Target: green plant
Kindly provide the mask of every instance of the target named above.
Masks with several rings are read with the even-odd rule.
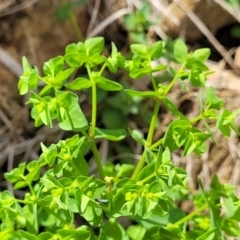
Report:
[[[210,73],[204,62],[210,54],[209,49],[201,49],[188,53],[187,47],[182,40],[177,40],[174,45],[174,58],[181,66],[176,70],[161,63],[153,68],[152,61],[160,58],[164,52],[164,42],[159,41],[149,46],[138,44],[131,44],[132,59],[128,60],[117,51],[116,46],[112,43],[112,54],[107,57],[102,55],[104,40],[101,36],[67,46],[65,55],[51,59],[43,65],[44,76],[39,76],[37,68],[32,68],[25,57],[23,60],[24,73],[20,78],[18,86],[21,94],[37,89],[39,79],[46,84],[40,91],[31,92],[28,103],[32,106],[31,115],[35,121],[35,127],[46,125],[52,127],[53,121],[58,122],[60,129],[77,133],[70,138],[48,146],[41,144],[42,152],[41,156],[27,164],[24,162],[5,175],[6,180],[14,184],[14,189],[28,189],[23,199],[19,199],[7,190],[0,193],[0,213],[1,223],[0,236],[4,239],[29,239],[33,240],[48,239],[134,239],[139,240],[178,239],[199,240],[224,239],[228,236],[239,236],[240,201],[234,193],[234,187],[227,184],[221,184],[216,176],[213,177],[210,191],[204,189],[203,184],[199,181],[202,191],[193,195],[186,185],[186,171],[172,164],[170,153],[182,147],[184,156],[194,152],[199,156],[206,151],[206,139],[213,137],[207,120],[216,121],[216,127],[224,136],[229,137],[231,128],[239,134],[239,131],[233,120],[239,111],[232,113],[223,107],[224,102],[216,94],[213,88],[205,87],[206,76]],[[133,129],[102,129],[97,127],[97,88],[107,91],[123,91],[130,96],[136,96],[148,99],[155,103],[148,133],[146,139],[140,131]],[[130,164],[115,164],[108,162],[102,164],[98,149],[97,139],[106,139],[110,141],[122,141],[128,134],[145,149],[136,165]],[[200,114],[190,120],[179,111],[168,95],[174,85],[179,81],[185,90],[187,80],[195,87],[201,87],[206,91],[199,91]],[[105,77],[104,73],[109,70],[113,75],[119,69],[123,69],[134,79],[147,75],[151,78],[152,91],[140,91],[133,89],[123,89],[122,85]],[[162,138],[153,143],[153,138],[158,120],[158,113],[162,103],[175,117]],[[91,88],[92,106],[91,120],[87,120],[78,103],[78,96],[70,90],[79,91]],[[156,83],[154,73],[168,70],[172,75],[172,80],[166,85]],[[175,202],[190,198],[194,204],[194,210],[187,215]],[[96,164],[98,177],[90,174],[86,158],[87,154],[92,153]],[[82,66],[87,70],[88,78],[81,77],[68,81],[73,72]],[[124,228],[117,220],[123,216],[127,217],[133,222]],[[199,120],[204,122],[207,131],[202,131],[194,126]],[[79,225],[76,219],[80,216],[85,219],[85,225]]]
[[[68,0],[60,0],[61,3],[56,10],[55,14],[57,19],[61,21],[65,21],[65,20],[69,19],[69,20],[78,40],[83,41],[84,39],[81,30],[78,25],[77,22],[77,21],[73,13],[72,8],[76,6],[81,6],[86,4],[86,1],[84,0],[78,0],[69,2]]]
[[[153,23],[153,22],[149,20],[149,16],[151,16],[151,5],[147,2],[145,2],[141,8],[136,10],[135,13],[130,14],[126,14],[124,17],[124,24],[129,33],[129,36],[131,40],[135,43],[140,43],[145,44],[147,41],[146,36],[146,32],[148,29]]]

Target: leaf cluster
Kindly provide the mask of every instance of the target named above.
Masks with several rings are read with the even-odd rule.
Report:
[[[186,171],[174,165],[171,159],[171,152],[183,148],[183,155],[188,155],[193,152],[199,156],[206,151],[206,140],[214,137],[208,122],[215,122],[216,127],[224,136],[229,137],[232,130],[239,134],[239,130],[234,120],[239,111],[231,112],[223,107],[225,102],[217,96],[213,88],[207,88],[205,84],[209,71],[205,63],[210,53],[209,49],[199,49],[189,53],[186,45],[181,39],[174,42],[174,58],[180,65],[179,69],[173,69],[170,65],[162,64],[160,60],[165,50],[165,42],[159,41],[149,46],[142,44],[132,44],[130,48],[132,55],[130,59],[125,58],[112,42],[112,53],[108,56],[103,56],[104,40],[101,36],[74,44],[69,44],[65,50],[65,55],[52,58],[43,65],[44,76],[40,76],[37,67],[32,68],[27,59],[23,58],[23,74],[20,78],[18,87],[21,95],[31,91],[28,103],[32,108],[31,115],[37,127],[42,125],[53,126],[53,121],[57,122],[62,130],[75,132],[74,136],[49,146],[41,144],[42,152],[39,158],[28,163],[22,163],[16,168],[5,174],[6,180],[14,184],[14,189],[29,189],[23,199],[19,199],[7,190],[0,193],[0,235],[6,239],[29,239],[33,240],[48,239],[127,239],[137,240],[144,239],[150,240],[165,239],[204,239],[213,240],[224,239],[228,236],[236,237],[240,235],[238,224],[239,220],[240,201],[235,194],[232,186],[220,183],[217,176],[213,177],[210,191],[205,190],[200,181],[202,192],[193,196],[187,186],[187,176]],[[105,91],[121,92],[131,98],[138,97],[148,100],[149,98],[155,103],[147,136],[144,136],[138,129],[106,129],[97,127],[97,89]],[[96,143],[98,139],[118,142],[122,140],[129,136],[136,142],[142,145],[144,150],[137,164],[125,164],[102,163]],[[200,112],[193,119],[189,119],[178,111],[175,103],[167,95],[178,81],[185,91],[187,89],[186,80],[196,87],[200,87],[205,91],[199,91]],[[140,91],[131,87],[127,89],[119,82],[107,78],[105,72],[115,73],[120,69],[124,70],[135,81],[144,76],[148,76],[152,83],[152,90]],[[175,118],[167,128],[163,137],[154,142],[153,138],[158,121],[158,114],[162,103]],[[87,119],[81,109],[77,93],[86,89],[91,90],[91,120]],[[194,204],[194,210],[188,215],[177,207],[176,201],[191,199]],[[156,82],[155,73],[160,74],[165,71],[171,72],[173,79],[165,85]],[[90,172],[87,157],[90,152],[93,156],[98,172],[94,175]],[[117,221],[121,217],[128,217],[134,224],[125,228]],[[70,79],[81,66],[86,70],[87,76]],[[77,214],[85,219],[86,225],[78,226],[75,220]],[[198,121],[203,121],[205,129],[199,129],[194,125]],[[38,81],[44,82],[44,87],[38,92]],[[99,236],[95,235],[94,228],[99,228]],[[153,61],[159,61],[158,65],[152,65]]]

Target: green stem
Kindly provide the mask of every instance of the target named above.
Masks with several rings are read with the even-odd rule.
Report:
[[[157,99],[154,109],[153,114],[150,125],[149,130],[148,136],[147,139],[146,147],[150,147],[152,143],[154,132],[158,115],[159,110],[161,101],[160,99]],[[137,176],[143,167],[145,163],[146,157],[146,149],[145,149],[134,171],[132,177],[132,179],[136,179],[137,177]],[[154,81],[153,81],[154,83],[156,82]],[[156,85],[155,86],[156,88]]]
[[[83,42],[84,38],[77,23],[76,19],[72,11],[72,9],[71,9],[68,14],[68,17],[75,33],[77,37],[81,42],[82,40]],[[62,0],[62,5],[65,6],[63,5],[68,5],[68,1],[64,0]]]
[[[99,76],[101,76],[103,72],[107,65],[108,64],[104,63],[100,71],[99,72]]]
[[[91,138],[94,138],[95,132],[96,123],[97,113],[97,87],[95,82],[93,82],[92,89],[92,111],[91,126]]]
[[[136,180],[137,176],[143,167],[145,162],[146,156],[146,151],[144,151],[135,169],[132,176],[132,179]]]
[[[90,138],[92,142],[91,147],[97,167],[99,175],[102,180],[104,180],[105,176],[102,166],[101,161],[98,150],[96,146],[95,139],[94,139],[96,123],[97,115],[97,86],[96,84],[92,79],[90,66],[86,65],[87,70],[89,77],[89,78],[93,85],[92,86],[92,109],[91,124],[89,137],[84,131],[83,133],[86,137]]]
[[[92,82],[92,109],[91,120],[90,137],[92,139],[94,139],[96,123],[97,115],[97,87],[96,82],[92,80],[92,75],[90,67],[87,64],[86,66],[90,81]]]
[[[101,161],[98,150],[94,141],[92,141],[92,143],[91,147],[94,157],[94,159],[96,163],[99,175],[102,180],[104,180],[105,176],[102,166]]]
[[[156,176],[155,172],[149,175],[149,176],[142,180],[141,179],[141,183],[145,183],[146,182],[152,178]]]
[[[35,197],[36,197],[35,191],[34,190],[31,184],[29,183],[28,182],[28,186],[32,195]]]
[[[167,94],[172,88],[175,84],[178,79],[180,74],[185,67],[185,64],[187,63],[183,63],[183,64],[176,74],[173,79],[165,90],[164,93],[166,96]]]
[[[158,89],[157,88],[155,80],[152,74],[152,72],[150,73],[150,77],[153,87],[153,88],[156,93]]]
[[[157,99],[154,109],[153,115],[151,121],[149,129],[149,131],[147,139],[147,145],[149,148],[152,144],[153,137],[156,124],[157,118],[158,118],[158,114],[160,106],[160,104],[161,100],[159,99]]]
[[[183,224],[189,220],[193,217],[201,212],[209,206],[206,204],[201,207],[192,212],[188,215],[175,223],[172,225],[179,226]]]
[[[155,149],[160,145],[162,144],[163,140],[163,138],[160,139],[149,147],[150,150],[154,150]]]
[[[68,15],[70,22],[76,35],[79,40],[80,41],[84,41],[84,38],[77,23],[76,19],[73,13],[72,12],[71,10]]]
[[[203,119],[202,114],[199,115],[191,120],[192,123],[194,123],[202,119]]]

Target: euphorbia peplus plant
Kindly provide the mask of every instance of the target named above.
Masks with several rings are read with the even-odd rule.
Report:
[[[210,190],[206,191],[199,180],[202,191],[194,195],[186,188],[186,171],[174,166],[171,160],[171,153],[179,148],[183,149],[183,156],[193,152],[199,156],[206,151],[206,139],[213,137],[207,120],[215,121],[216,127],[224,136],[229,137],[231,129],[239,133],[234,120],[239,111],[232,113],[223,107],[224,102],[215,93],[214,89],[205,87],[206,76],[210,73],[204,62],[210,54],[209,49],[201,49],[188,53],[187,47],[182,40],[176,40],[174,47],[174,56],[180,67],[176,70],[169,65],[160,64],[153,66],[152,62],[161,58],[164,52],[164,42],[159,41],[149,46],[138,44],[131,44],[132,59],[128,60],[117,51],[116,47],[113,43],[110,57],[103,56],[104,40],[101,36],[67,46],[65,55],[50,59],[43,66],[44,76],[40,76],[36,67],[32,68],[25,57],[23,60],[23,72],[18,85],[21,94],[25,94],[31,90],[37,90],[39,81],[46,83],[41,91],[31,92],[28,103],[32,106],[31,115],[35,121],[35,126],[47,125],[52,128],[52,122],[57,121],[61,129],[76,132],[73,137],[48,146],[41,144],[42,152],[39,158],[28,163],[23,162],[18,167],[5,174],[5,178],[14,184],[14,189],[29,189],[23,199],[17,199],[8,190],[0,193],[0,211],[1,225],[0,238],[5,239],[55,240],[76,239],[130,239],[135,240],[184,239],[195,240],[226,239],[226,236],[240,236],[239,224],[240,218],[240,200],[234,195],[234,187],[219,183],[217,176],[213,177]],[[123,91],[130,96],[150,99],[155,103],[147,137],[135,129],[102,129],[97,127],[97,88],[107,91]],[[96,139],[106,139],[110,141],[122,141],[128,134],[137,142],[143,146],[144,151],[136,165],[108,163],[107,167],[102,163],[96,143]],[[186,91],[186,80],[194,86],[203,88],[199,95],[200,113],[191,120],[180,113],[168,94],[178,81]],[[148,75],[152,83],[152,91],[139,91],[132,89],[124,89],[120,83],[106,78],[106,72],[116,73],[121,68],[135,79]],[[175,117],[168,127],[163,137],[154,142],[153,137],[157,127],[160,105],[164,105]],[[74,93],[91,87],[91,118],[88,122],[79,104],[78,95]],[[191,199],[195,206],[191,213],[187,214],[175,204],[176,200]],[[172,73],[172,80],[166,84],[157,84],[154,74],[164,70]],[[95,175],[89,174],[88,163],[85,158],[91,152],[98,170]],[[79,68],[85,68],[88,76],[79,77],[69,82],[71,75]],[[131,220],[128,226],[123,227],[118,218],[123,216],[127,217]],[[194,124],[203,121],[207,131],[198,130]],[[85,219],[85,225],[79,226],[76,220],[77,214]]]

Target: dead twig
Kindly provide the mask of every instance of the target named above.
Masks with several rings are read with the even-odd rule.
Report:
[[[92,15],[88,26],[87,33],[86,35],[88,36],[88,35],[93,28],[94,25],[96,21],[99,10],[100,4],[101,1],[99,0],[97,0],[95,3],[94,7],[92,11]]]
[[[0,17],[6,16],[22,10],[29,7],[39,1],[37,0],[30,0],[32,1],[27,1],[23,3],[19,4],[8,9],[1,13],[0,12]]]
[[[1,63],[12,72],[15,76],[19,77],[22,73],[22,71],[23,71],[20,63],[16,60],[6,51],[0,47],[0,63]]]
[[[93,37],[95,36],[103,30],[109,25],[113,22],[117,20],[127,14],[129,14],[133,11],[132,10],[128,8],[124,8],[115,12],[98,24],[98,26],[91,31],[87,36],[87,38]]]
[[[16,1],[14,0],[10,0],[6,1],[0,4],[0,13],[2,11],[8,7]]]

